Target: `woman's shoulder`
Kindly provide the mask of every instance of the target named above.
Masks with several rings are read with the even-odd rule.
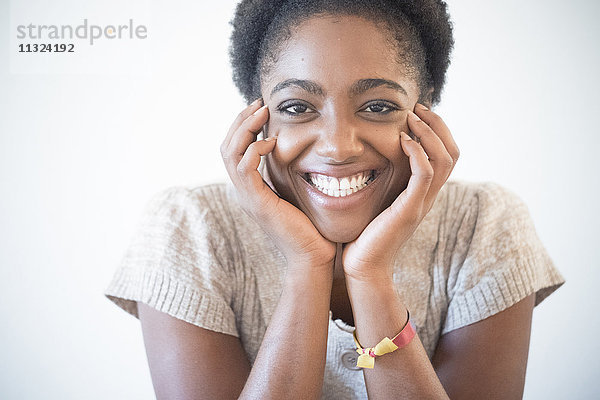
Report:
[[[460,179],[448,180],[440,192],[446,192],[446,195],[451,196],[455,200],[473,199],[473,198],[485,200],[489,198],[494,198],[500,201],[514,201],[520,199],[515,192],[503,185],[496,182],[488,181],[469,181]]]
[[[460,210],[443,231],[447,232],[448,254],[443,257],[447,261],[445,289],[450,301],[446,322],[442,333],[476,322],[509,307],[529,294],[536,293],[536,305],[565,282],[538,235],[528,207],[514,191],[498,183],[454,181],[448,183],[445,194],[455,210]]]
[[[166,187],[154,193],[150,198],[145,207],[142,218],[142,222],[149,219],[163,226],[179,227],[194,230],[198,229],[210,231],[214,234],[221,232],[227,235],[240,222],[245,218],[241,209],[238,205],[235,194],[230,185],[223,183],[215,183],[202,185],[176,185]]]
[[[224,183],[211,183],[213,184],[193,185],[174,185],[165,187],[155,192],[151,197],[150,204],[159,204],[170,203],[182,206],[189,204],[196,204],[221,202],[230,200],[230,191],[228,185]]]
[[[512,190],[501,184],[489,181],[449,180],[444,186],[440,192],[440,196],[436,202],[436,206],[447,214],[458,216],[464,215],[466,213],[479,215],[484,214],[491,216],[497,216],[509,214],[517,216],[529,213],[528,209],[521,197]]]
[[[218,213],[228,212],[231,208],[237,208],[237,205],[234,193],[231,189],[230,185],[223,183],[211,183],[213,184],[195,185],[175,185],[166,187],[154,193],[151,197],[146,207],[152,209],[160,208],[177,209],[196,210],[203,213],[209,212]]]
[[[438,194],[434,205],[422,223],[416,236],[423,242],[428,242],[432,248],[438,246],[440,240],[453,243],[464,241],[470,243],[474,236],[478,232],[490,237],[500,234],[504,236],[513,236],[528,233],[534,229],[529,210],[523,200],[512,190],[498,183],[487,181],[448,180]]]

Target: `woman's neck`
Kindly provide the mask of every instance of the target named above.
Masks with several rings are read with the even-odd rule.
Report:
[[[330,303],[330,309],[332,312],[334,319],[340,319],[349,325],[354,326],[354,322],[351,304],[347,291],[341,256],[342,254],[342,244],[337,244],[336,259],[335,257],[333,280]]]

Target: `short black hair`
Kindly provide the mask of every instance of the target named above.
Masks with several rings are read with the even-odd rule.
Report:
[[[314,15],[352,15],[365,18],[375,22],[384,22],[387,28],[395,34],[397,48],[401,49],[406,62],[417,72],[422,96],[430,88],[434,88],[429,99],[433,104],[439,103],[445,80],[446,72],[450,62],[450,55],[454,43],[451,23],[446,3],[442,0],[373,0],[366,2],[351,0],[242,0],[238,5],[231,23],[233,27],[230,48],[230,56],[233,73],[233,80],[242,95],[248,103],[261,96],[260,77],[276,58],[279,47],[291,34],[291,29]]]

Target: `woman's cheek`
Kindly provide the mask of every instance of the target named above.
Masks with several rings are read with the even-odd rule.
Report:
[[[401,147],[400,134],[403,129],[396,124],[378,127],[370,130],[369,137],[364,139],[374,150],[393,163],[399,162],[405,155]]]
[[[303,129],[298,125],[286,124],[282,124],[274,122],[268,126],[269,136],[277,136],[277,143],[272,154],[273,161],[275,162],[284,168],[298,157],[310,143],[310,135],[306,134],[305,129]]]
[[[277,142],[272,153],[268,154],[266,158],[266,164],[271,182],[279,195],[300,209],[300,204],[297,198],[297,194],[294,190],[294,181],[290,168],[297,161],[299,157],[310,143],[303,131],[297,125],[293,126],[271,122],[268,128],[269,136],[277,136]]]

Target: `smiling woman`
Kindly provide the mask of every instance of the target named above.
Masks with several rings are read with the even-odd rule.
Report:
[[[392,204],[406,186],[410,176],[409,159],[400,146],[400,132],[411,132],[407,125],[407,115],[419,99],[420,87],[404,62],[399,64],[396,46],[390,46],[386,36],[387,30],[383,30],[369,20],[354,16],[331,16],[312,19],[298,25],[275,62],[262,77],[263,101],[273,110],[266,128],[267,135],[277,136],[278,145],[267,158],[266,169],[276,191],[308,215],[324,237],[336,243],[348,243],[355,239],[375,217]],[[357,188],[352,196],[341,196],[347,189]],[[327,186],[327,191],[318,190],[317,177],[321,182],[321,187]],[[353,176],[358,181],[351,186]],[[326,41],[321,38],[336,38]],[[450,154],[445,154],[451,163]],[[344,191],[340,192],[342,182]]]
[[[293,0],[285,1],[241,1],[234,17],[231,54],[235,82],[250,104],[236,117],[220,148],[233,185],[170,188],[158,194],[149,205],[139,231],[106,292],[107,297],[141,320],[152,378],[158,398],[461,398],[518,398],[522,396],[529,343],[532,309],[564,282],[538,239],[526,206],[516,195],[496,184],[448,181],[460,151],[443,119],[430,109],[439,101],[452,43],[451,29],[444,2],[432,0],[356,2],[337,0]]]

